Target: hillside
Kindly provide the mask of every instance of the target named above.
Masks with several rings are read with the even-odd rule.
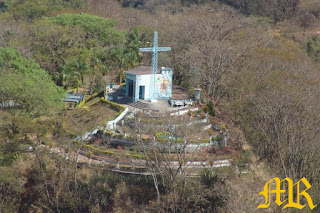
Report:
[[[311,209],[309,203],[302,199],[302,204],[307,204],[302,212],[318,212],[320,207],[320,155],[318,151],[320,147],[320,63],[320,3],[316,0],[281,0],[268,2],[263,0],[100,0],[44,0],[2,0],[0,7],[0,212],[279,212],[284,212],[273,200],[267,209],[256,209],[266,201],[260,193],[268,181],[275,177],[292,179],[294,183],[305,177],[312,186],[308,192],[317,208]],[[159,44],[171,47],[172,51],[159,54],[159,67],[173,67],[173,84],[183,87],[190,97],[194,97],[194,88],[201,88],[201,103],[189,108],[185,115],[175,117],[168,114],[130,110],[123,121],[117,123],[119,130],[106,129],[103,125],[121,114],[125,107],[102,99],[105,86],[111,83],[121,88],[125,83],[125,71],[141,65],[151,66],[151,55],[139,53],[139,48],[151,46],[154,30],[159,32]],[[84,94],[84,100],[74,109],[62,102],[62,97],[71,92]],[[81,136],[94,129],[98,132],[89,139],[81,142]],[[189,152],[186,147],[195,146],[208,146],[197,152]],[[220,160],[229,162],[227,166],[215,167]],[[295,212],[295,208],[289,208],[287,212]],[[197,125],[204,119],[205,124]],[[153,146],[158,142],[163,146]]]

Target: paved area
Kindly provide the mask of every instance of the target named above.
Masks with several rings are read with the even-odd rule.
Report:
[[[177,108],[175,108],[170,106],[168,100],[159,100],[156,102],[151,103],[151,102],[143,100],[140,100],[136,102],[132,102],[132,99],[127,97],[125,97],[121,99],[113,102],[120,104],[121,104],[129,108],[129,111],[131,111],[136,108],[139,109],[146,110],[150,110],[158,112],[172,111],[173,110]]]

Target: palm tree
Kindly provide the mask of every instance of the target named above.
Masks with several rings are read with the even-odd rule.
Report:
[[[62,71],[63,85],[67,87],[72,87],[77,88],[83,85],[84,81],[83,76],[88,72],[88,68],[87,64],[83,63],[80,59],[75,59],[73,64],[67,64],[62,67]]]
[[[120,48],[114,48],[112,51],[111,56],[112,54],[112,59],[116,61],[118,69],[119,79],[120,83],[122,83],[122,77],[124,70],[125,67],[127,67],[127,55],[125,53],[124,49]]]
[[[109,55],[113,63],[115,63],[118,69],[119,73],[120,84],[122,81],[122,77],[124,73],[123,73],[125,69],[131,68],[139,65],[141,60],[141,56],[139,54],[139,47],[143,46],[143,43],[145,43],[145,34],[139,35],[138,31],[135,28],[134,31],[126,35],[127,38],[125,44],[126,45],[122,48],[117,47],[110,50],[109,51]]]
[[[144,33],[140,36],[137,29],[134,29],[134,31],[128,34],[127,35],[127,40],[125,44],[125,53],[127,56],[129,64],[129,66],[134,67],[139,65],[142,58],[141,57],[139,54],[139,48],[145,45],[143,45],[146,41],[146,36]]]

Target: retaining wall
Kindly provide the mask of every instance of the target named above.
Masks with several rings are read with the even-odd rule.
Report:
[[[128,111],[128,108],[125,108],[124,110],[118,117],[113,120],[107,122],[107,126],[105,126],[109,129],[114,130],[116,129],[116,123],[120,121],[125,115]]]

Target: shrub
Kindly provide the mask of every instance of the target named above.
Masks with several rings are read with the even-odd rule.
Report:
[[[208,133],[211,137],[214,133],[214,132],[211,128],[208,130]]]
[[[313,36],[309,38],[307,42],[307,51],[310,56],[315,57],[315,59],[319,59],[318,58],[320,54],[320,37],[318,36]]]
[[[225,124],[222,124],[221,127],[223,131],[224,129],[224,132],[227,128]]]
[[[210,139],[202,139],[201,141],[204,143],[210,143]]]
[[[220,135],[217,135],[216,140],[217,142],[221,142],[225,139],[224,138],[223,134],[218,134]]]
[[[203,110],[203,112],[207,113],[208,111],[208,106],[206,105],[204,105]]]
[[[124,110],[125,108],[125,107],[119,104],[106,100],[103,101],[107,103],[111,106],[109,107],[114,110],[119,112]]]
[[[215,111],[213,103],[211,101],[207,103],[208,111],[209,115],[215,116]]]

